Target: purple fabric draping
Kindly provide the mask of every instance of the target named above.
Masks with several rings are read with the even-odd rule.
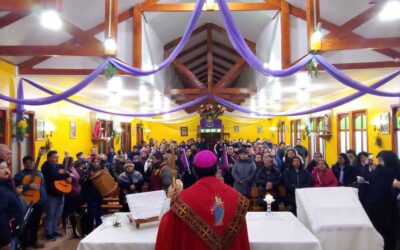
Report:
[[[159,64],[157,69],[147,70],[142,70],[131,66],[125,63],[114,58],[110,58],[110,62],[119,69],[129,73],[136,76],[145,76],[154,74],[159,71],[163,69],[172,63],[183,49],[191,35],[200,17],[205,0],[198,0],[195,9],[183,35],[179,43],[172,52],[163,63]]]
[[[65,99],[79,92],[94,80],[97,76],[101,74],[108,64],[109,60],[108,59],[104,61],[93,71],[84,79],[69,89],[61,93],[52,95],[52,96],[40,98],[32,99],[14,98],[10,97],[0,94],[0,99],[2,100],[19,104],[30,105],[35,106],[40,105],[44,105],[60,101]],[[21,78],[27,82],[32,82],[31,80],[26,78]]]
[[[262,113],[255,111],[250,110],[250,109],[233,103],[226,100],[215,95],[211,95],[212,98],[221,104],[229,108],[243,112],[249,114],[254,114],[260,116],[294,116],[303,115],[320,112],[326,110],[331,109],[349,102],[358,98],[366,94],[368,94],[367,93],[360,91],[332,102],[313,108],[307,110],[291,112],[281,113]],[[387,79],[393,77],[390,75],[370,86],[371,88],[375,89],[385,84],[389,80]]]
[[[317,62],[321,64],[327,72],[337,80],[347,86],[360,91],[370,94],[379,96],[392,97],[398,97],[400,96],[400,92],[394,92],[391,93],[377,90],[368,86],[366,86],[352,79],[344,74],[333,65],[326,60],[325,58],[320,55],[315,55],[315,60],[316,58]],[[387,77],[384,78],[386,79],[383,83],[383,84],[393,79],[399,75],[400,75],[400,70],[397,70],[397,71],[391,74]]]
[[[218,0],[219,8],[220,6],[221,13],[228,35],[229,39],[234,47],[237,51],[245,60],[252,68],[263,74],[268,76],[283,77],[291,75],[295,73],[303,68],[312,60],[313,56],[309,54],[294,65],[286,69],[278,70],[272,70],[264,67],[263,63],[257,58],[248,46],[242,35],[239,30],[235,22],[227,4],[226,0]]]
[[[190,169],[188,160],[186,154],[185,149],[180,149],[181,153],[180,151],[180,159],[183,166],[183,170],[184,172],[189,171],[190,174]]]
[[[132,117],[145,117],[162,115],[175,112],[181,110],[194,106],[202,102],[208,98],[209,97],[208,95],[204,95],[194,100],[181,105],[176,106],[171,109],[167,111],[156,112],[146,113],[121,113],[108,111],[97,108],[84,104],[78,102],[70,99],[68,98],[64,100],[81,107],[94,111],[111,115],[125,116]],[[56,93],[32,81],[29,81],[28,83],[40,90],[49,94],[53,95],[57,94]]]
[[[24,98],[23,81],[21,77],[18,82],[17,91],[17,97],[18,99],[22,99]],[[22,104],[18,104],[17,102],[16,107],[16,115],[23,114],[24,110],[24,105]],[[23,117],[17,117],[17,120],[21,119]]]

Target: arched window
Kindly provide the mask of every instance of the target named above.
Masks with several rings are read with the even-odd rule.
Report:
[[[365,111],[361,111],[359,112],[354,112],[353,115],[353,146],[352,148],[358,153],[362,151],[364,151],[368,152],[367,128],[367,118],[366,113]]]
[[[338,153],[346,152],[350,147],[350,121],[349,114],[341,114],[339,115],[338,116]]]

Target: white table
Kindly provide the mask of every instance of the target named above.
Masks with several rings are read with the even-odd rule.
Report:
[[[296,190],[297,215],[299,220],[309,229],[310,229],[319,240],[324,250],[354,250],[363,249],[374,250],[383,249],[383,239],[375,229],[370,221],[359,200],[357,189],[346,187],[332,187],[330,188],[306,188]]]
[[[308,229],[301,224],[291,213],[285,212],[274,213],[270,216],[266,216],[265,212],[248,212],[246,218],[248,229],[250,245],[252,250],[259,250],[263,249],[274,250],[322,250],[318,239],[312,235]],[[129,223],[128,219],[124,219],[122,226],[118,228],[101,226],[95,230],[79,243],[78,250],[129,250],[133,249],[138,250],[154,250],[158,227],[159,222],[150,223],[146,225],[141,225],[140,229],[136,229],[134,225]],[[126,214],[121,213],[120,216],[125,218]]]

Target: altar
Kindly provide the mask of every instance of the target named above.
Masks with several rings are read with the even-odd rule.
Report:
[[[267,216],[265,212],[248,212],[246,218],[251,250],[260,250],[264,249],[273,250],[322,250],[320,243],[312,233],[289,212],[275,212]],[[101,225],[79,243],[78,250],[126,250],[130,249],[141,250],[154,250],[159,222],[154,222],[142,225],[138,230],[134,224],[130,223],[127,217],[127,213],[117,213],[122,226],[116,227],[108,225]]]

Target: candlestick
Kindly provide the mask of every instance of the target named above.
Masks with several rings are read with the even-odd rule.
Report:
[[[275,200],[272,195],[268,193],[265,197],[264,201],[267,203],[267,210],[266,215],[270,216],[271,215],[272,215],[271,209],[271,205]]]

